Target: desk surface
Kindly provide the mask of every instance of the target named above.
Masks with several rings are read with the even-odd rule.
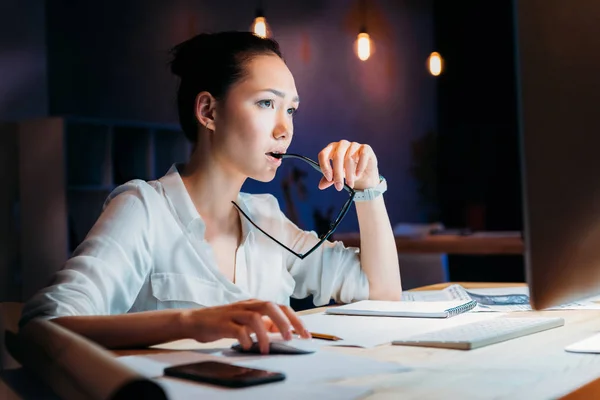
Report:
[[[600,355],[567,353],[563,350],[565,346],[600,331],[600,310],[569,310],[520,313],[510,314],[516,316],[559,316],[565,318],[565,326],[555,329],[470,351],[386,345],[370,349],[332,347],[327,350],[356,355],[382,361],[395,362],[411,367],[411,371],[389,376],[371,376],[360,379],[354,378],[346,384],[358,384],[371,386],[374,392],[366,399],[411,399],[436,398],[467,399],[475,398],[514,399],[543,399],[564,397],[570,399],[593,398],[593,394],[600,393],[600,382],[594,382],[600,375]],[[523,286],[521,283],[460,283],[468,288]],[[161,350],[129,350],[115,352],[119,355],[145,354]],[[439,284],[420,288],[416,290],[438,290],[450,284]],[[305,314],[319,312],[320,308],[300,313]]]
[[[395,236],[397,249],[399,253],[435,253],[481,255],[522,255],[524,251],[524,244],[519,232],[506,233],[505,235],[485,233],[464,236],[458,235],[428,235],[419,237]],[[334,235],[334,239],[341,241],[347,246],[360,247],[360,233],[340,233]]]
[[[600,398],[600,382],[595,382],[600,376],[600,355],[567,353],[563,350],[566,345],[587,337],[600,331],[600,310],[562,310],[524,313],[514,313],[510,315],[557,316],[565,317],[565,326],[547,331],[470,351],[386,345],[370,349],[332,347],[323,351],[335,351],[383,361],[394,362],[410,367],[411,371],[390,375],[367,376],[350,380],[341,384],[370,386],[374,391],[367,399],[408,399],[441,398],[460,399],[483,398],[506,399],[543,399],[564,397],[569,399]],[[117,355],[146,354],[160,351],[146,349],[140,350],[114,351]],[[512,286],[520,284],[464,283],[466,287],[485,287]],[[423,290],[441,289],[445,284],[419,288]]]

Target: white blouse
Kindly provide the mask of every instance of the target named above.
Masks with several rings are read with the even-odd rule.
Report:
[[[242,240],[235,257],[235,284],[219,271],[211,246],[204,238],[205,224],[191,200],[175,164],[165,176],[155,181],[134,180],[118,187],[109,196],[99,219],[62,269],[56,273],[52,284],[35,294],[25,305],[21,325],[34,317],[50,318],[79,315],[106,315],[153,310],[215,306],[253,298],[289,305],[289,297],[303,298],[312,293],[315,305],[325,305],[332,299],[343,303],[367,299],[369,295],[368,280],[361,268],[358,249],[345,247],[339,242],[326,242],[302,261],[268,238],[242,217]],[[318,241],[316,233],[301,230],[282,213],[275,197],[267,194],[255,195],[240,193],[237,204],[263,229],[287,244],[297,252],[305,252]]]

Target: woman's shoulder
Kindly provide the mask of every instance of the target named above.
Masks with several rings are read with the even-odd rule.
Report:
[[[253,194],[242,192],[240,192],[239,197],[248,211],[257,216],[259,215],[265,217],[277,217],[281,212],[279,203],[276,197],[271,194],[265,193],[257,194]]]
[[[117,199],[130,202],[137,202],[146,207],[150,207],[156,203],[156,202],[161,200],[161,185],[159,181],[147,181],[140,179],[133,179],[114,188],[106,200],[105,207],[111,202],[115,201]]]
[[[248,206],[252,206],[259,207],[261,206],[276,207],[279,209],[279,204],[277,198],[271,194],[267,193],[253,194],[244,192],[240,192],[239,196],[242,201]]]

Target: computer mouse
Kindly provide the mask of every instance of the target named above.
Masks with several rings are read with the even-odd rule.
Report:
[[[288,341],[281,338],[270,338],[269,350],[269,354],[309,354],[317,352],[317,345],[310,339],[306,339],[294,338]],[[246,351],[238,342],[231,346],[233,350],[243,353],[248,353],[261,354],[258,342],[254,341],[251,347]]]

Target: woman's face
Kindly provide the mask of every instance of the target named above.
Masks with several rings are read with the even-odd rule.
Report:
[[[223,103],[219,105],[215,114],[215,124],[213,148],[215,155],[220,163],[227,166],[234,172],[264,182],[272,180],[281,161],[266,154],[270,152],[285,153],[291,142],[293,134],[293,118],[299,102],[293,76],[283,61],[277,55],[263,55],[254,57],[245,64],[246,76],[231,87]]]

